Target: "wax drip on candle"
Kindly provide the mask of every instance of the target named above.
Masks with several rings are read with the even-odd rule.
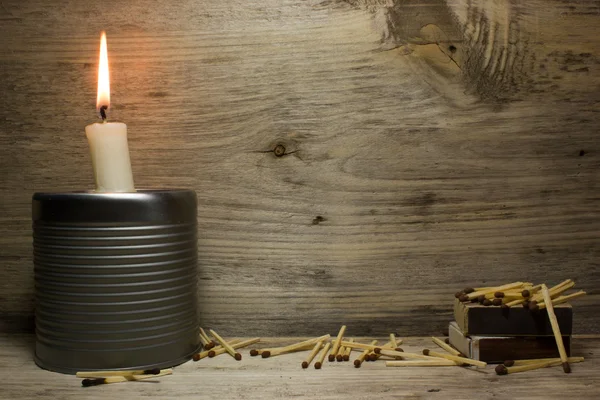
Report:
[[[100,107],[100,115],[104,123],[105,122],[107,118],[106,111],[108,108],[108,106],[104,105]]]

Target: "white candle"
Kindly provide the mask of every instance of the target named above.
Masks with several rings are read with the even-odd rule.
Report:
[[[86,126],[85,131],[89,144],[97,192],[135,192],[127,139],[127,127],[124,123],[114,122],[106,123],[106,111],[110,104],[110,92],[106,35],[102,31],[100,54],[98,85],[97,107],[101,112],[104,121]]]

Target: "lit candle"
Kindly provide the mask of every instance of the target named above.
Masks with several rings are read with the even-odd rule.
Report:
[[[110,91],[106,35],[103,31],[101,37],[99,70],[98,77],[97,108],[103,121],[102,123],[94,123],[85,127],[85,131],[89,144],[97,192],[135,192],[127,140],[127,126],[123,123],[115,122],[107,123],[107,112],[110,106]]]

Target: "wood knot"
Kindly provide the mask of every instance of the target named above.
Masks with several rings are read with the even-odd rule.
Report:
[[[284,146],[280,144],[279,144],[277,145],[276,145],[273,151],[276,157],[281,157],[285,155],[286,150]]]

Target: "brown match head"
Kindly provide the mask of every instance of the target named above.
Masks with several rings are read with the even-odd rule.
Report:
[[[204,350],[209,350],[214,346],[211,346],[211,343],[208,343],[203,346]]]
[[[266,350],[262,352],[261,355],[262,358],[266,358],[270,357],[271,353],[270,351]]]
[[[510,307],[506,304],[501,304],[501,308],[504,309],[509,309]]]
[[[339,362],[343,361],[343,355],[341,354],[337,354],[336,357],[335,356],[337,362]]]
[[[354,364],[355,368],[360,368],[361,366],[361,361],[357,359],[355,361],[354,359]]]
[[[423,355],[429,356],[428,355],[430,354],[430,350],[429,349],[425,349],[422,351]]]
[[[461,302],[465,302],[470,301],[470,298],[465,294],[464,294],[460,296],[459,299]]]
[[[504,292],[498,291],[494,293],[494,297],[497,298],[503,298],[505,296]]]
[[[471,287],[468,287],[466,288],[462,291],[466,294],[467,294],[471,293],[475,291],[475,289]]]
[[[506,367],[510,367],[514,366],[515,363],[514,360],[505,360],[503,363],[504,366]]]
[[[529,308],[529,301],[524,301],[526,302],[522,303],[523,308],[525,308],[525,309]]]
[[[458,292],[456,292],[454,296],[456,296],[454,297],[458,299],[464,294],[465,294],[464,292],[460,291]]]
[[[302,363],[302,368],[304,369],[308,368],[309,365],[308,362],[304,361]]]
[[[250,356],[254,357],[259,355],[259,354],[258,350],[254,349],[250,350]]]
[[[98,385],[103,384],[107,381],[106,380],[105,378],[95,378],[93,379],[86,379],[82,380],[82,386],[85,387],[94,386]]]
[[[472,303],[476,303],[478,302],[478,298],[476,297],[473,298],[469,301]]]
[[[397,348],[396,346],[395,351],[400,352],[404,352],[404,350],[402,348],[398,347]]]
[[[529,309],[531,312],[535,312],[539,311],[540,307],[536,304],[531,305],[530,303],[529,308]]]
[[[316,362],[314,366],[316,370],[317,369],[321,369],[322,364],[320,363],[322,362]]]
[[[478,295],[478,299],[477,297],[479,303],[483,303],[486,300],[485,295],[480,295],[479,297]]]
[[[350,356],[348,355],[344,355],[343,357],[343,361],[347,362],[348,360],[349,362]]]
[[[242,360],[242,355],[239,353],[235,353],[234,356],[235,360],[240,361]]]
[[[335,361],[335,355],[331,354],[329,354],[328,357],[328,361],[331,362]]]
[[[214,358],[216,356],[216,352],[214,350],[210,350],[208,353],[208,357],[210,358]]]
[[[380,354],[381,352],[381,348],[375,347],[377,348],[374,348],[373,352],[376,354]]]
[[[443,341],[447,344],[450,344],[449,338],[447,338]]]
[[[566,373],[571,373],[571,369],[569,364],[568,362],[564,362],[562,363],[563,371]]]
[[[530,291],[526,289],[521,292],[522,296],[522,297],[527,298],[529,298],[531,295]]]
[[[496,299],[492,300],[492,304],[495,306],[501,306],[502,304],[503,303],[501,298],[494,298]]]
[[[508,374],[508,370],[507,369],[504,365],[500,364],[495,368],[495,373],[496,371],[497,375],[506,375]]]
[[[488,299],[485,299],[482,304],[485,306],[490,306],[492,305],[492,301]]]
[[[199,361],[200,359],[200,354],[198,353],[194,354],[192,357],[193,361]]]

